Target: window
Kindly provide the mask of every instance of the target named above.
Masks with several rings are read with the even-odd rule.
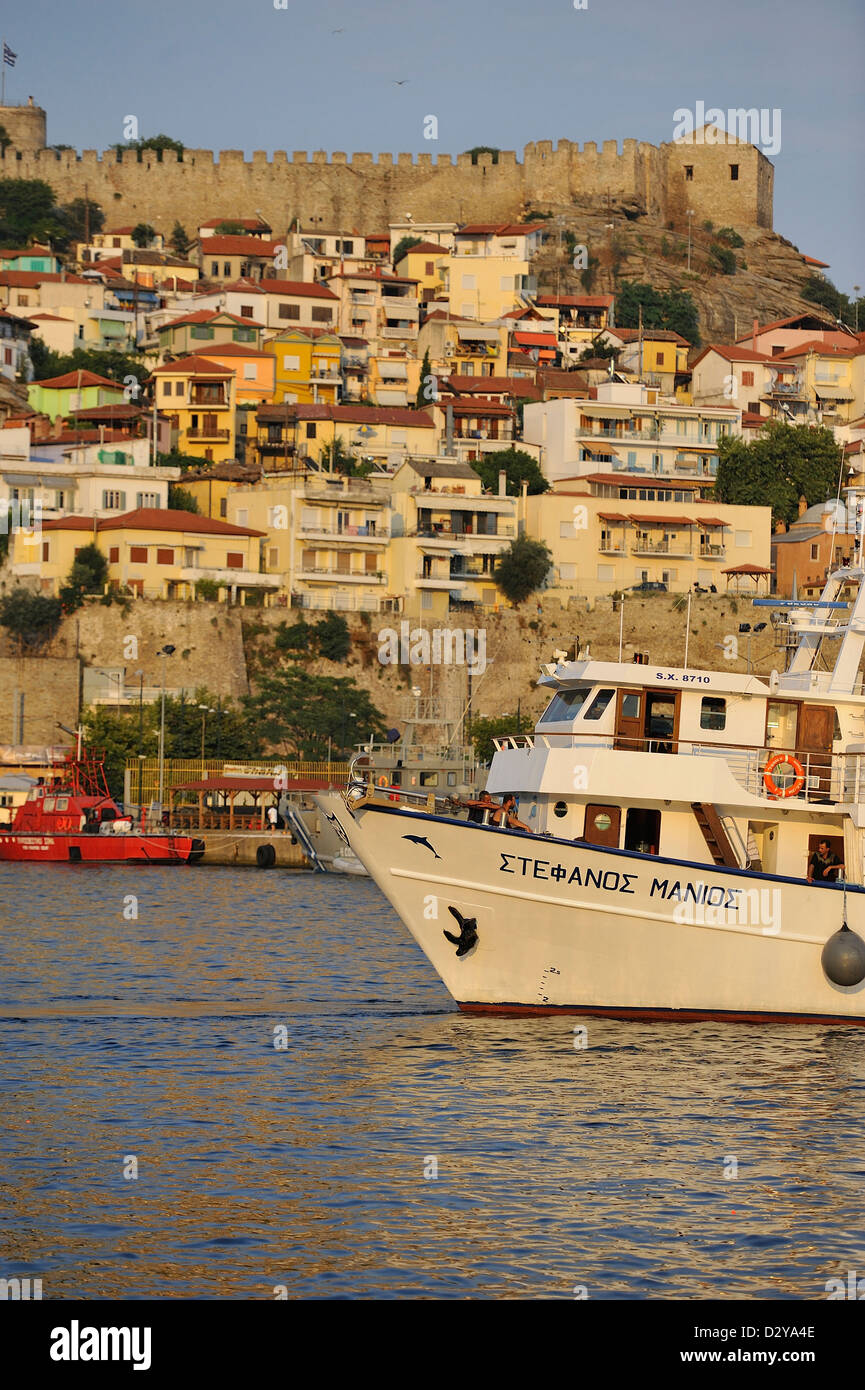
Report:
[[[175,384],[175,396],[183,396],[184,392],[184,383],[182,380],[178,380]],[[169,392],[166,394],[170,394],[170,383],[169,386]]]
[[[192,338],[211,340],[214,338],[214,330],[212,326],[203,324],[196,324],[191,327],[190,334]]]
[[[561,538],[574,538],[574,527],[573,522],[569,520],[564,521],[560,521],[559,525],[560,529],[559,533]]]
[[[163,383],[162,390],[162,395],[168,396],[172,394],[172,385],[171,381],[167,381]]]
[[[163,548],[157,547],[157,564],[164,565],[174,565],[174,552],[173,548]]]
[[[248,523],[248,508],[238,508],[236,515],[236,524],[239,526],[246,526]]]
[[[17,302],[19,306],[28,306],[30,301],[29,299],[29,295],[19,293]]]
[[[220,518],[227,518],[227,498],[223,497],[220,501]]]
[[[126,493],[118,490],[104,490],[102,505],[103,509],[123,509],[126,505]]]
[[[461,288],[464,289],[472,290],[476,289],[476,275],[467,275],[463,274],[461,278]]]
[[[274,570],[278,567],[279,557],[279,553],[277,548],[269,548],[269,558],[268,562],[270,570]]]
[[[109,550],[109,563],[119,563],[119,546],[112,546]]]
[[[614,689],[600,689],[592,700],[588,707],[584,712],[583,717],[586,720],[599,720],[606,710],[615,693]]]
[[[158,509],[160,504],[158,493],[148,492],[141,492],[136,494],[136,506],[139,508],[149,508]]]
[[[255,332],[250,328],[237,328],[232,331],[232,340],[235,342],[253,342],[255,338]]]
[[[433,596],[431,591],[427,590],[422,590],[421,595],[421,609],[431,609],[433,605]]]
[[[283,370],[293,371],[300,369],[300,359],[299,355],[283,355]]]
[[[13,358],[12,348],[4,348],[4,360],[6,365],[12,364]]]
[[[810,558],[813,562],[819,559],[819,544],[812,543],[810,547]]]
[[[243,569],[245,566],[245,558],[243,553],[239,552],[228,552],[226,559],[226,568]]]
[[[434,261],[425,261],[425,275],[434,275]]]
[[[308,439],[312,439],[316,438],[316,424],[313,422],[308,422],[305,427],[305,437]]]
[[[282,319],[295,320],[300,320],[300,309],[299,305],[281,303],[278,307],[278,317]]]
[[[218,279],[219,273],[219,263],[215,261],[211,263],[211,276]]]
[[[684,173],[686,181],[693,181],[693,166],[684,166]]]
[[[615,578],[615,569],[614,565],[600,564],[597,567],[597,580],[603,582],[612,582]]]
[[[49,559],[49,554],[50,546],[49,542],[45,541],[42,546],[42,558],[43,562],[47,562]]]
[[[735,544],[737,548],[750,548],[752,544],[752,533],[749,531],[735,531]]]
[[[311,316],[313,322],[319,322],[330,323],[332,319],[332,308],[321,306],[313,306]]]
[[[563,563],[559,565],[559,577],[561,581],[570,580],[575,580],[577,576],[577,565],[573,563]]]
[[[145,546],[138,546],[132,545],[130,548],[130,562],[134,564],[147,564],[148,560],[148,548]]]
[[[502,276],[500,279],[500,292],[512,292],[514,289],[514,276]]]
[[[255,381],[257,377],[257,368],[255,363],[244,363],[243,378],[247,381]]]
[[[742,370],[742,383],[743,387],[754,385],[754,372],[752,371]]]
[[[701,701],[700,728],[706,730],[724,730],[726,722],[726,699],[719,697],[704,696]]]
[[[231,263],[227,261],[223,263],[223,268],[225,278],[230,278],[232,271]]]
[[[392,429],[390,439],[391,444],[396,447],[404,447],[407,443],[407,437],[405,429]]]
[[[662,349],[656,352],[656,361],[655,365],[658,367],[663,367],[665,362],[665,355]]]
[[[64,491],[55,491],[55,507],[58,509],[63,509],[66,504],[66,497]]]
[[[632,451],[628,451],[627,458],[627,463],[630,468],[636,465],[636,451],[630,450]]]
[[[739,177],[739,164],[730,164],[730,175],[731,181],[738,181]]]
[[[591,686],[586,685],[558,691],[538,722],[557,722],[563,720],[571,720],[579,714],[581,708],[591,691]]]
[[[244,317],[253,318],[253,305],[240,305],[240,317]]]

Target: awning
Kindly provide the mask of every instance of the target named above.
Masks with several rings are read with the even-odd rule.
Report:
[[[598,519],[606,521],[626,524],[630,522],[630,518],[624,514],[614,513],[598,512]]]
[[[555,352],[557,348],[557,340],[555,335],[551,334],[524,332],[516,332],[513,336],[515,341],[522,346],[538,347],[551,349]]]
[[[824,400],[850,401],[854,399],[853,395],[849,388],[839,387],[827,387],[815,385],[815,395]]]
[[[583,453],[592,459],[601,460],[620,457],[618,452],[608,446],[590,447],[583,445]]]
[[[640,524],[669,527],[690,526],[695,524],[690,518],[679,516],[664,516],[637,514],[631,514],[631,520]]]
[[[378,368],[379,376],[383,378],[387,377],[395,379],[407,379],[407,363],[400,361],[379,361],[378,363]]]
[[[456,325],[457,337],[462,341],[479,341],[495,343],[499,343],[499,330],[479,325],[470,327]]]
[[[704,527],[728,527],[731,523],[717,518],[701,516],[697,518],[697,525]]]

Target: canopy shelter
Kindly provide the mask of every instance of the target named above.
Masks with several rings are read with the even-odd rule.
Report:
[[[749,564],[742,564],[737,566],[727,568],[722,571],[727,577],[727,588],[730,589],[731,579],[735,579],[735,590],[739,594],[743,578],[753,580],[756,593],[760,592],[760,579],[766,579],[766,592],[768,593],[772,569]]]
[[[272,776],[213,776],[177,784],[169,789],[169,807],[170,823],[174,823],[176,798],[182,793],[197,793],[199,826],[204,826],[205,810],[205,795],[213,795],[211,810],[221,819],[227,813],[227,829],[244,828],[266,828],[266,811],[270,805],[276,805],[284,793],[325,790],[328,786],[328,778],[282,776],[278,780]],[[252,807],[235,807],[236,798],[242,792],[252,797]]]

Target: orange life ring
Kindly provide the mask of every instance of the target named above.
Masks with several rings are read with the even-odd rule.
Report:
[[[768,760],[764,769],[763,778],[764,786],[769,796],[775,798],[785,798],[799,794],[805,783],[805,772],[803,766],[795,756],[788,754],[780,753],[774,755]],[[787,764],[794,770],[794,780],[787,788],[779,788],[771,774],[782,764]]]

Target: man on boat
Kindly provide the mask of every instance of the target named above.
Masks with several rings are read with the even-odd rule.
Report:
[[[502,805],[494,810],[490,817],[490,824],[509,829],[520,829],[529,833],[533,833],[528,825],[519,820],[516,814],[516,799],[514,794],[506,794],[503,798]]]
[[[808,882],[834,882],[844,874],[844,864],[831,849],[827,840],[823,839],[819,841],[817,849],[809,858],[807,876]]]

